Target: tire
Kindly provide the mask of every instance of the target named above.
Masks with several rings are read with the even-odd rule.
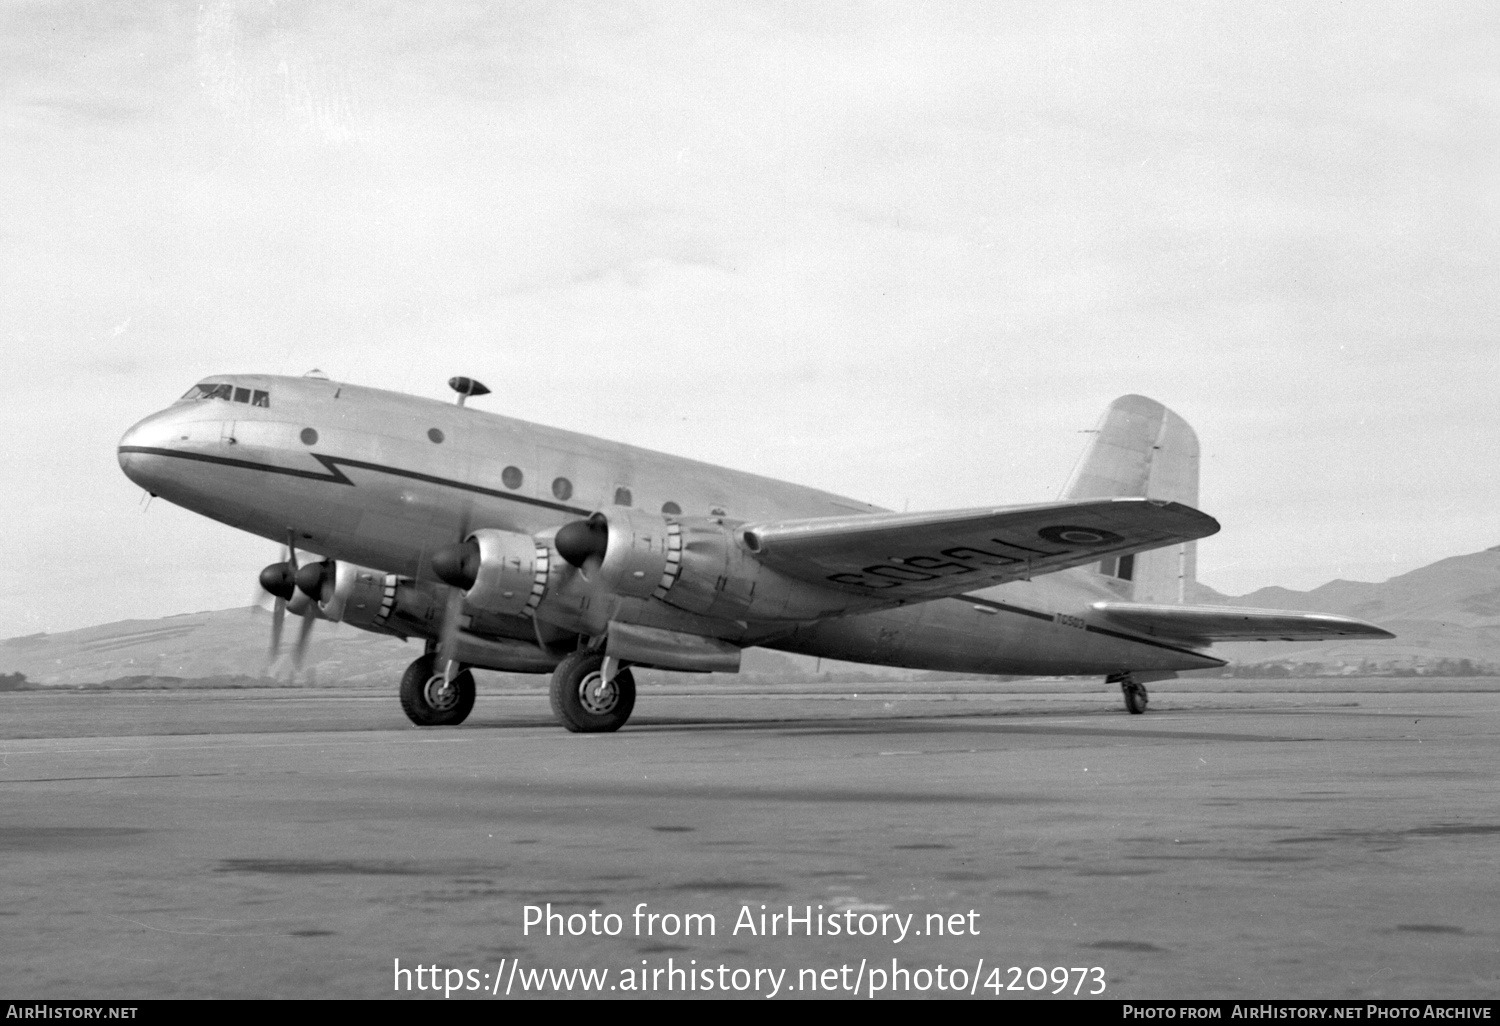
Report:
[[[1130,714],[1141,714],[1146,711],[1149,696],[1146,689],[1142,684],[1128,683],[1123,686],[1125,705]]]
[[[420,726],[454,726],[464,721],[474,706],[476,691],[473,675],[466,667],[454,676],[450,687],[445,689],[441,670],[437,669],[435,655],[429,654],[419,658],[409,665],[400,682],[400,699],[403,710],[411,721]]]
[[[630,669],[619,669],[608,691],[600,691],[603,656],[592,652],[574,652],[564,658],[554,671],[551,681],[550,696],[552,709],[559,723],[572,733],[616,732],[628,719],[635,703],[635,686]]]

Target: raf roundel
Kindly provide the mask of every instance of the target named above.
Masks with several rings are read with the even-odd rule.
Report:
[[[1066,525],[1058,525],[1040,529],[1037,534],[1044,540],[1058,544],[1066,544],[1088,546],[1102,545],[1121,541],[1120,536],[1109,531]]]

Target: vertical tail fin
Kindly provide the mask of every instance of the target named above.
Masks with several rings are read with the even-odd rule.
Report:
[[[1184,503],[1196,508],[1198,500],[1199,448],[1196,433],[1181,417],[1154,400],[1136,394],[1117,398],[1105,412],[1062,494],[1068,500],[1141,496]],[[1189,542],[1104,562],[1099,569],[1106,575],[1129,582],[1130,599],[1141,602],[1183,603],[1196,576],[1196,543]]]

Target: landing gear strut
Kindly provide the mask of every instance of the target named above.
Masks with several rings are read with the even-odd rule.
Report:
[[[1128,673],[1111,675],[1106,679],[1106,683],[1120,683],[1127,711],[1132,714],[1140,714],[1145,712],[1148,704],[1149,697],[1146,687]]]
[[[400,697],[403,710],[415,724],[423,726],[457,725],[464,720],[474,707],[476,689],[473,674],[466,668],[458,668],[449,678],[435,653],[429,653],[412,662],[403,675],[400,686]]]
[[[562,725],[571,732],[609,732],[617,730],[628,720],[635,702],[635,686],[630,669],[620,668],[618,661],[591,651],[579,651],[566,656],[555,669],[551,681],[550,696],[553,712]]]

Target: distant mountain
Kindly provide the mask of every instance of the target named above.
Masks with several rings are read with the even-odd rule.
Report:
[[[271,617],[263,608],[251,607],[177,615],[157,620],[128,620],[58,634],[36,634],[0,641],[0,674],[21,673],[32,683],[48,685],[83,685],[130,678],[279,678],[286,681],[291,676],[289,653],[300,624],[294,617],[287,621],[281,657],[272,663],[267,659]],[[405,668],[424,651],[419,641],[406,642],[339,624],[320,621],[315,624],[303,671],[296,677],[301,684],[332,683],[367,685],[394,690]],[[745,678],[767,680],[829,672],[881,679],[911,673],[816,660],[759,649],[747,650],[742,666]],[[534,683],[543,679],[533,675],[490,674],[490,682]]]
[[[1381,583],[1334,581],[1305,593],[1272,586],[1235,598],[1199,584],[1190,600],[1198,603],[1338,613],[1370,620],[1399,635],[1391,641],[1333,641],[1321,643],[1247,643],[1217,646],[1214,654],[1238,664],[1278,661],[1387,668],[1432,665],[1447,658],[1500,667],[1500,546],[1474,554],[1452,557]],[[290,675],[286,656],[268,667],[269,613],[257,607],[176,615],[158,620],[130,620],[57,634],[37,634],[0,641],[0,675],[19,672],[35,683],[75,686],[131,677],[230,678]],[[341,682],[393,689],[408,663],[422,653],[420,645],[321,621],[315,627],[302,682]],[[822,661],[752,648],[745,653],[744,674],[748,679],[765,681],[830,672],[846,679],[911,679],[920,673]],[[289,649],[299,624],[293,619],[287,625],[284,649]],[[498,675],[518,682],[536,682],[537,677]]]
[[[259,607],[177,615],[157,620],[128,620],[63,633],[29,635],[0,642],[0,670],[19,671],[32,681],[47,684],[82,684],[135,676],[193,678],[232,676],[288,676],[289,670],[285,656],[272,667],[267,658],[271,616]],[[401,673],[406,663],[420,654],[421,648],[337,624],[317,622],[303,679],[333,674],[353,680]],[[295,618],[288,618],[284,648],[289,649],[300,624]]]
[[[1499,546],[1476,553],[1452,557],[1378,584],[1336,580],[1304,593],[1273,586],[1238,597],[1226,596],[1199,584],[1191,601],[1208,604],[1335,613],[1369,620],[1397,634],[1397,639],[1376,642],[1250,643],[1216,646],[1214,654],[1238,663],[1286,659],[1297,662],[1372,662],[1378,665],[1413,665],[1463,659],[1500,666],[1500,550]]]

